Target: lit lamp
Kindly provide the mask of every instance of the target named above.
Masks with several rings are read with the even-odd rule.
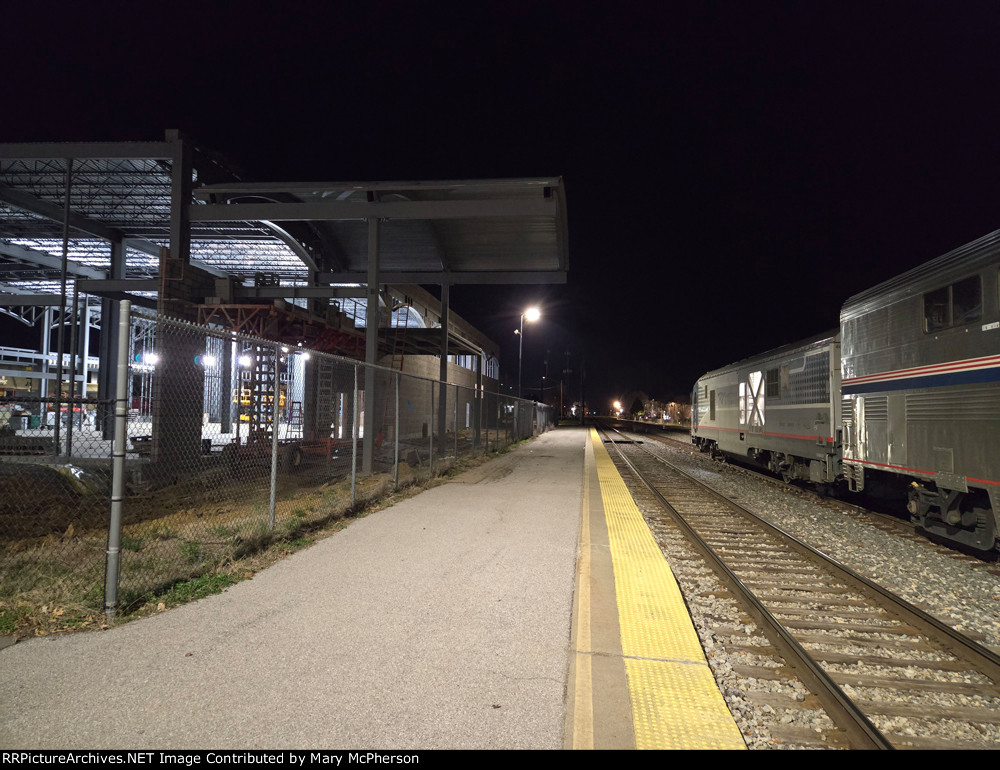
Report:
[[[523,331],[525,318],[530,322],[536,322],[541,316],[539,307],[532,307],[525,310],[520,316],[520,329],[515,332],[520,336],[519,343],[519,357],[518,380],[518,398],[522,398],[521,383],[522,359],[523,345]]]

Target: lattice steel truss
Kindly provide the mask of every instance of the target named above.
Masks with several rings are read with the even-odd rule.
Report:
[[[103,227],[118,230],[129,239],[145,241],[145,250],[131,247],[126,240],[124,278],[153,278],[158,274],[159,258],[148,251],[169,245],[172,191],[172,165],[170,160],[138,158],[86,158],[72,161],[69,189],[69,210]],[[68,159],[0,158],[0,191],[10,191],[9,196],[0,195],[0,283],[0,291],[45,294],[60,291],[61,268],[56,263],[61,261],[64,247],[63,222],[16,204],[15,195],[22,194],[54,211],[65,207]],[[190,225],[191,255],[199,264],[252,281],[253,273],[264,272],[278,276],[282,281],[299,282],[306,278],[306,266],[290,247],[261,223],[197,223]],[[112,255],[108,240],[81,234],[78,228],[71,228],[66,250],[72,270],[82,265],[106,276],[111,271]],[[192,182],[198,183],[198,167],[192,170]]]

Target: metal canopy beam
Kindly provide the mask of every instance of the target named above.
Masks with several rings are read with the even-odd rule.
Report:
[[[93,280],[78,280],[79,291],[83,293],[102,295],[112,292],[158,292],[161,287],[161,281],[158,277],[150,279],[125,279]]]
[[[317,286],[277,286],[255,287],[236,286],[234,293],[237,298],[282,298],[286,299],[299,298],[362,298],[367,296],[365,286],[351,287]]]
[[[567,282],[567,273],[560,271],[493,271],[411,272],[380,270],[380,281],[385,284],[439,284],[466,285],[517,284],[562,284]],[[368,274],[361,272],[346,272],[344,273],[320,273],[317,277],[317,282],[323,284],[348,283],[366,283]]]
[[[400,219],[417,220],[538,216],[553,217],[558,212],[555,198],[526,199],[478,201],[373,201],[364,203],[334,200],[318,203],[256,203],[191,205],[189,209],[190,221],[195,222],[252,221],[324,221],[378,219]]]
[[[21,190],[0,183],[0,200],[10,205],[56,222],[62,222],[64,218],[63,206],[45,201]],[[69,216],[69,224],[71,228],[108,241],[121,240],[126,236],[121,231],[75,212],[70,211]]]
[[[256,287],[234,286],[235,297],[248,299],[259,298],[361,298],[367,296],[365,287],[305,286],[274,286]],[[125,292],[158,292],[162,286],[159,278],[145,279],[105,279],[101,276],[95,279],[79,280],[79,290],[84,293],[103,296]],[[58,299],[59,295],[50,295]]]
[[[13,244],[0,242],[0,255],[25,262],[38,267],[57,270],[61,269],[61,259],[42,252]],[[76,263],[68,260],[67,272],[82,278],[101,279],[106,276],[105,272],[100,270]]]
[[[130,236],[118,229],[75,212],[69,213],[69,224],[71,228],[86,234],[109,242],[122,241],[129,248],[158,258],[162,246],[144,239]],[[62,222],[64,215],[63,207],[43,200],[23,191],[0,183],[0,200],[15,207],[57,222]],[[191,263],[218,277],[229,277],[228,273],[197,260],[191,260]]]
[[[61,296],[57,294],[8,294],[0,293],[0,306],[5,307],[33,306],[48,307],[59,307],[61,304]]]
[[[128,247],[151,256],[158,256],[161,246],[144,239],[129,236],[116,228],[106,225],[99,221],[71,211],[69,215],[70,227],[91,236],[108,241],[124,241]],[[63,206],[43,200],[23,191],[0,183],[0,200],[15,207],[57,222],[62,222],[64,215]]]

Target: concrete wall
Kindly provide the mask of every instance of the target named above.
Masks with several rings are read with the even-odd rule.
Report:
[[[437,418],[440,407],[438,384],[434,385],[432,392],[430,379],[436,381],[440,372],[439,358],[432,356],[412,356],[403,360],[403,376],[400,382],[399,411],[400,437],[405,440],[426,437],[431,430],[437,431]],[[476,406],[475,395],[476,373],[468,369],[449,363],[447,373],[446,432],[454,433],[456,426],[456,395],[457,397],[457,424],[459,433],[474,431],[476,426]],[[481,381],[486,392],[496,392],[498,381],[484,377]],[[391,359],[386,357],[379,363],[388,367]],[[492,425],[495,421],[486,416],[485,424]],[[456,394],[455,384],[460,386]],[[432,409],[435,418],[431,422]]]

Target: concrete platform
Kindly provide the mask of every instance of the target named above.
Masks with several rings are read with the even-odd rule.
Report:
[[[614,526],[603,525],[605,503],[595,455],[603,450],[585,429],[554,430],[444,484],[368,517],[217,596],[108,631],[31,640],[0,651],[0,748],[235,749],[240,748],[525,749],[646,747],[632,714],[648,719],[625,672],[637,662],[623,650],[615,577]],[[677,702],[660,689],[652,700]]]

